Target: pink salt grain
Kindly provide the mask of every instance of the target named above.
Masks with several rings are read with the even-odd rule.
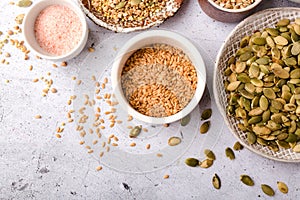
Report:
[[[82,25],[80,20],[76,13],[68,7],[60,5],[51,5],[40,12],[35,22],[34,30],[36,39],[42,49],[49,53],[57,56],[64,55],[71,51],[79,42],[81,38],[82,34]]]

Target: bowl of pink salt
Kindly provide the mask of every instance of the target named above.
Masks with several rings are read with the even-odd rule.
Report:
[[[35,53],[36,55],[49,60],[57,61],[68,60],[75,57],[82,51],[86,44],[88,36],[88,28],[85,16],[78,5],[77,5],[70,0],[43,0],[34,4],[25,16],[23,26],[23,30],[24,38],[31,51]]]

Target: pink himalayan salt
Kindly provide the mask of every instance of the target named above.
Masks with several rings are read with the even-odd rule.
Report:
[[[34,26],[36,40],[42,48],[49,53],[58,56],[66,54],[72,50],[79,42],[81,38],[82,34],[82,25],[80,20],[76,13],[68,7],[60,5],[51,5],[40,12],[35,22],[35,28]]]

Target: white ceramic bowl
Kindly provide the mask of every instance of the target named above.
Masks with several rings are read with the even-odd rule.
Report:
[[[296,3],[300,3],[300,0],[288,0]]]
[[[244,8],[238,9],[228,9],[218,5],[219,4],[217,4],[212,0],[208,0],[208,2],[216,8],[223,11],[233,13],[241,13],[251,10],[256,7],[256,6],[262,2],[262,0],[255,0],[255,2],[248,6]]]
[[[78,55],[82,50],[86,44],[88,36],[88,28],[85,16],[79,7],[79,6],[74,3],[70,0],[43,0],[38,2],[31,6],[30,10],[28,12],[25,16],[23,23],[23,29],[24,39],[26,43],[29,47],[32,52],[41,57],[50,60],[57,61],[68,60]],[[71,9],[76,13],[79,18],[82,25],[82,35],[79,42],[74,48],[74,49],[67,53],[68,54],[58,56],[50,54],[40,47],[35,37],[34,26],[36,19],[41,11],[51,5],[61,5],[66,6]]]
[[[156,30],[152,31],[148,31],[137,35],[130,39],[122,48],[119,52],[113,64],[111,77],[112,83],[113,91],[116,97],[119,102],[127,112],[135,118],[142,121],[149,123],[155,124],[159,124],[170,123],[178,120],[189,114],[198,104],[203,94],[206,84],[206,72],[205,65],[201,56],[199,52],[195,46],[188,40],[184,37],[176,33],[170,31],[160,30]],[[127,59],[137,50],[144,47],[156,43],[162,43],[167,44],[180,49],[189,57],[196,69],[198,82],[197,83],[197,88],[193,97],[186,107],[179,112],[173,115],[166,117],[152,117],[144,115],[140,113],[131,107],[124,95],[122,90],[121,83],[121,75],[123,67]]]

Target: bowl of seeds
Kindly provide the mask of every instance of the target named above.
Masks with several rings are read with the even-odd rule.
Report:
[[[133,31],[146,29],[160,24],[170,17],[174,15],[180,7],[183,1],[184,0],[117,0],[112,1],[102,0],[78,0],[79,4],[80,4],[82,9],[91,20],[96,24],[103,27],[116,32],[129,32]]]
[[[263,0],[198,0],[199,3],[204,12],[209,16],[219,21],[226,22],[238,22],[240,21],[251,14],[255,12],[256,8],[262,1]]]
[[[232,133],[237,137],[242,144],[254,152],[271,159],[287,162],[300,162],[300,124],[299,120],[300,114],[300,8],[272,8],[257,13],[247,18],[239,24],[236,27],[228,37],[220,50],[218,55],[214,73],[214,95],[219,109]]]
[[[190,41],[178,34],[170,31],[160,30],[143,32],[135,36],[126,43],[119,52],[113,64],[111,77],[113,90],[116,97],[119,102],[128,113],[137,119],[148,123],[159,124],[170,123],[182,118],[191,112],[198,104],[204,91],[206,82],[206,72],[205,65],[199,52],[195,46]]]
[[[58,61],[62,61],[70,59],[78,55],[82,50],[84,48],[88,38],[88,28],[84,13],[81,11],[80,7],[71,1],[67,0],[42,0],[33,4],[28,12],[26,13],[23,24],[23,33],[25,41],[29,47],[36,55],[49,60]]]

